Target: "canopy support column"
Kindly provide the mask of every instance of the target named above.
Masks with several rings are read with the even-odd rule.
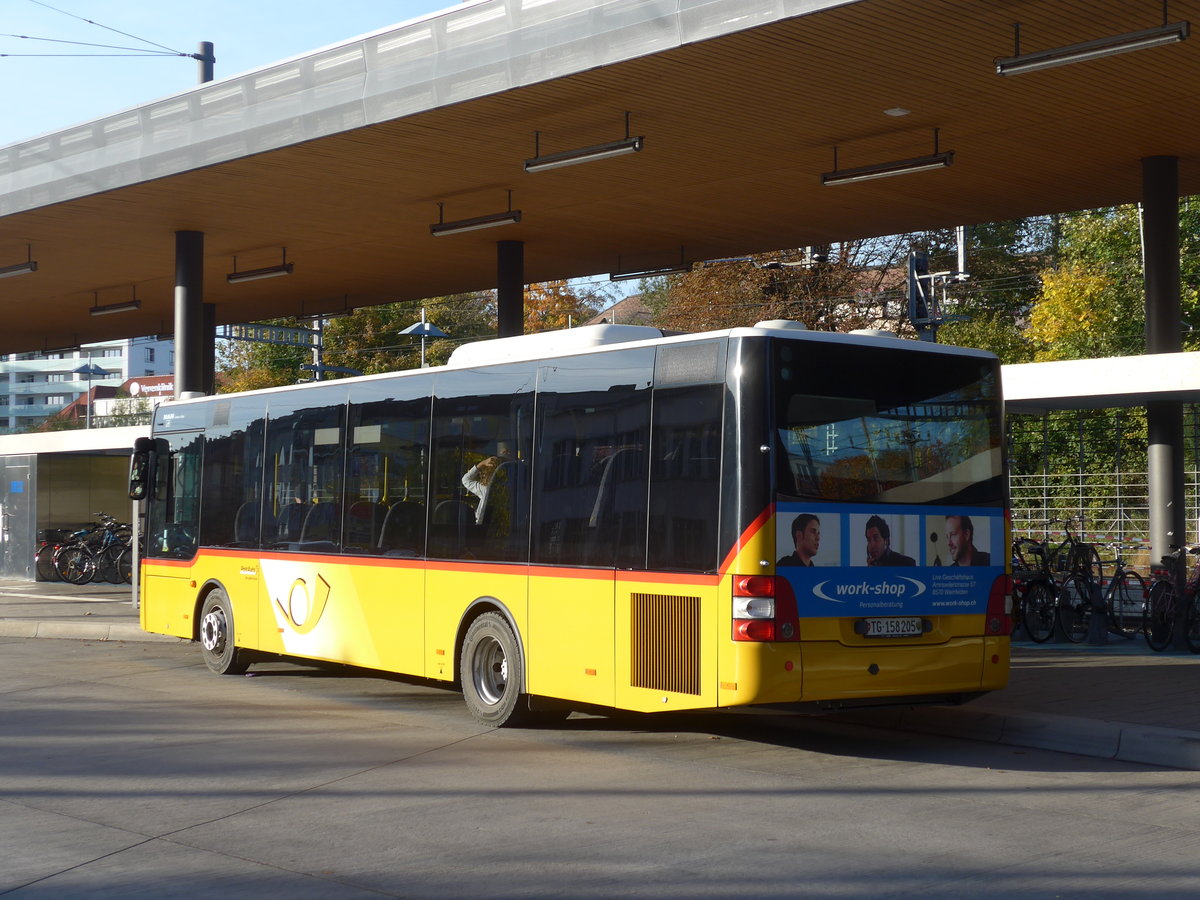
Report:
[[[174,395],[176,399],[186,392],[205,392],[205,316],[203,300],[203,267],[204,233],[196,231],[179,231],[175,233],[176,246],[175,259],[176,265],[174,303],[175,376]]]
[[[1178,157],[1155,156],[1142,159],[1143,191],[1143,232],[1142,239],[1145,268],[1146,349],[1148,353],[1173,353],[1182,350],[1180,282]],[[1183,405],[1178,402],[1158,402],[1147,406],[1148,438],[1149,523],[1152,559],[1155,563],[1169,551],[1171,545],[1184,545],[1187,540],[1185,507]],[[1182,625],[1183,607],[1180,603],[1175,638],[1177,645],[1186,647]],[[1184,573],[1182,565],[1175,576],[1182,578]]]
[[[499,241],[497,245],[497,297],[498,337],[518,336],[524,333],[524,243],[520,241]]]

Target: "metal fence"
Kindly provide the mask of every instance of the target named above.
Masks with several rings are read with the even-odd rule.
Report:
[[[1127,547],[1143,547],[1145,552],[1132,554],[1133,563],[1144,567],[1148,564],[1149,514],[1147,473],[1141,472],[1083,472],[1010,476],[1013,535],[1060,539],[1064,534],[1063,520],[1075,518],[1080,524],[1071,528],[1089,542],[1099,544],[1118,542]],[[1192,469],[1185,473],[1187,541],[1200,543],[1200,471]]]

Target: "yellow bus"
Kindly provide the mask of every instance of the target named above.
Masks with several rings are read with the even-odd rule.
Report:
[[[650,711],[774,704],[848,705],[962,701],[1007,684],[1011,603],[999,366],[987,353],[878,335],[818,333],[786,321],[716,332],[673,336],[647,327],[604,325],[464,345],[442,367],[164,403],[132,455],[130,495],[145,502],[146,541],[138,585],[142,628],[196,641],[214,673],[238,673],[267,656],[331,661],[457,684],[473,716],[494,727],[600,707]]]

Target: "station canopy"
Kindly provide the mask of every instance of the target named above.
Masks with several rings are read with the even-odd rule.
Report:
[[[300,315],[490,288],[496,284],[496,241],[523,241],[526,282],[645,270],[731,255],[1138,201],[1143,157],[1178,156],[1181,194],[1200,193],[1200,37],[1017,74],[998,75],[996,61],[1137,32],[1164,35],[1164,3],[1155,0],[482,0],[0,149],[0,268],[34,259],[37,271],[0,280],[0,352],[43,350],[106,339],[172,331],[175,231],[205,233],[204,296],[221,324]],[[642,151],[538,172],[525,171],[526,160],[620,140],[643,136]],[[824,184],[825,173],[931,157],[936,169],[845,184]],[[519,223],[436,237],[429,226],[509,211],[520,210]],[[230,272],[292,263],[291,275],[230,284]],[[1200,22],[1200,0],[1171,0],[1165,23]],[[141,308],[112,315],[89,316],[90,307],[133,304]]]

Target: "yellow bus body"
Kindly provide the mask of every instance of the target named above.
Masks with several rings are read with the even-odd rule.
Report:
[[[524,654],[525,693],[581,704],[648,712],[757,704],[850,703],[878,699],[968,695],[1004,687],[1009,677],[1009,639],[1005,636],[985,636],[985,615],[933,616],[931,631],[915,638],[870,638],[854,633],[854,618],[802,618],[798,641],[736,642],[731,635],[733,583],[738,574],[773,574],[775,516],[768,516],[744,534],[717,576],[486,563],[448,562],[206,549],[189,561],[146,559],[141,566],[141,625],[146,630],[195,640],[199,608],[207,591],[218,585],[230,596],[237,647],[280,655],[330,661],[444,681],[456,681],[460,643],[473,609],[499,609],[511,623]]]

